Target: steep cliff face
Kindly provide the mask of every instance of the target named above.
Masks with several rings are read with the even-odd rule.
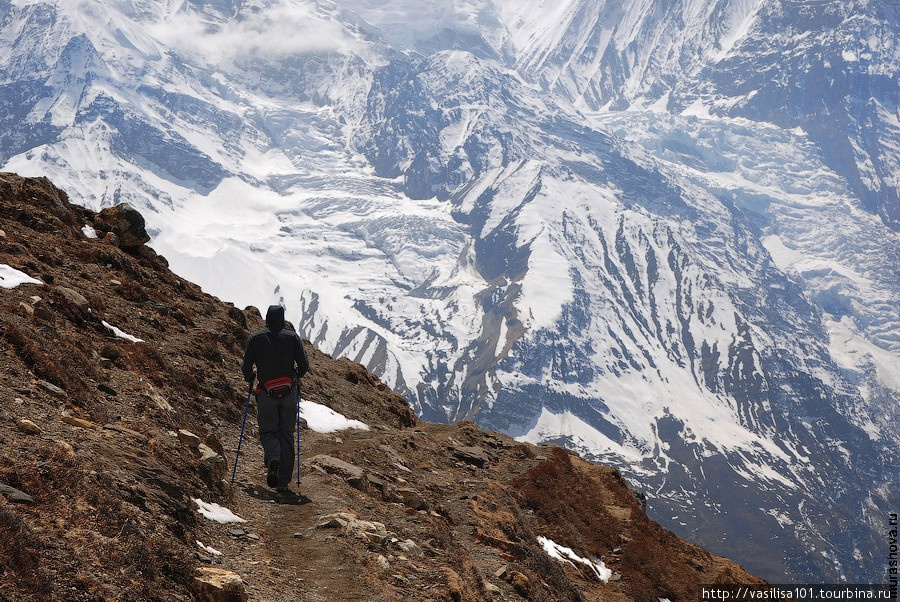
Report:
[[[245,398],[237,367],[248,332],[262,324],[258,311],[225,304],[168,271],[166,260],[141,243],[140,219],[123,206],[97,214],[69,204],[67,195],[48,182],[0,173],[0,361],[2,365],[0,427],[0,598],[65,600],[140,599],[184,600],[216,589],[214,581],[259,600],[331,599],[360,600],[375,593],[382,600],[421,599],[646,600],[691,598],[700,583],[758,581],[733,562],[713,556],[651,522],[618,470],[586,462],[559,448],[524,444],[466,423],[449,427],[417,421],[405,401],[355,362],[330,357],[307,345],[313,372],[303,379],[301,493],[274,505],[266,490],[252,408],[234,487],[228,486]],[[247,522],[225,525],[200,515],[198,501],[225,506]]]

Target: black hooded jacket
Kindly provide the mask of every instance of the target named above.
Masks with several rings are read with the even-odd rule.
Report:
[[[300,338],[295,332],[285,329],[284,307],[273,305],[268,308],[266,319],[267,327],[251,335],[246,348],[241,369],[245,380],[249,382],[254,378],[253,365],[256,365],[258,382],[262,384],[274,378],[287,376],[293,378],[302,377],[309,369],[309,363]]]

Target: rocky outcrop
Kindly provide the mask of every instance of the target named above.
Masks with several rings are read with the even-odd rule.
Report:
[[[111,232],[117,237],[119,245],[124,249],[136,249],[149,242],[150,238],[146,231],[146,224],[142,215],[127,203],[122,203],[115,206],[104,209],[95,216],[94,223],[97,230],[106,233]]]

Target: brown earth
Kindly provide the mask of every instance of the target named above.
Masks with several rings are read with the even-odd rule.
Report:
[[[48,181],[0,173],[0,261],[44,282],[0,291],[0,483],[30,495],[31,503],[0,492],[0,600],[192,600],[202,595],[194,579],[205,565],[239,574],[248,599],[280,601],[431,600],[695,600],[700,583],[759,582],[733,562],[713,556],[651,522],[616,470],[584,461],[558,448],[526,445],[467,423],[452,425],[417,423],[404,400],[347,358],[334,359],[307,346],[314,372],[302,380],[303,397],[370,425],[370,429],[324,434],[302,429],[302,481],[297,498],[276,501],[265,486],[254,416],[249,417],[234,488],[228,486],[247,392],[237,370],[246,337],[263,323],[256,309],[241,310],[208,295],[170,272],[165,261],[146,246],[122,247],[122,232],[105,233],[113,222],[73,205]],[[587,558],[603,560],[614,576],[603,584],[588,567],[551,559],[537,541],[543,535]],[[248,522],[224,525],[201,517],[192,498],[220,503]],[[181,428],[190,431],[226,460],[200,460],[196,445],[176,436]],[[133,343],[114,336],[103,320],[146,342]],[[80,228],[93,223],[101,238],[89,240]],[[223,553],[219,558],[199,547],[198,541]],[[335,458],[353,465],[339,470]]]

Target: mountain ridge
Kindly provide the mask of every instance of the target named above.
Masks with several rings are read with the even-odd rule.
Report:
[[[761,582],[730,561],[715,557],[649,521],[618,470],[588,463],[559,448],[522,444],[469,423],[442,425],[417,422],[405,401],[357,363],[326,356],[306,343],[313,371],[303,379],[304,413],[300,497],[287,504],[275,503],[266,491],[252,405],[233,489],[228,482],[245,396],[238,367],[245,340],[263,320],[254,308],[242,310],[213,298],[169,271],[166,260],[141,243],[147,236],[126,205],[105,210],[102,216],[74,205],[48,181],[1,173],[0,178],[0,264],[32,275],[44,284],[12,284],[3,271],[0,392],[11,401],[0,408],[1,480],[6,487],[0,495],[0,599],[102,600],[129,597],[164,600],[211,599],[293,600],[299,595],[349,601],[376,594],[380,599],[484,600],[653,600],[692,597],[700,583]],[[610,573],[555,560],[542,547],[538,534],[573,550]],[[315,412],[336,412],[367,423],[367,429],[325,433]],[[222,504],[249,522],[225,525],[201,517],[194,499]],[[231,585],[211,586],[218,577]]]

